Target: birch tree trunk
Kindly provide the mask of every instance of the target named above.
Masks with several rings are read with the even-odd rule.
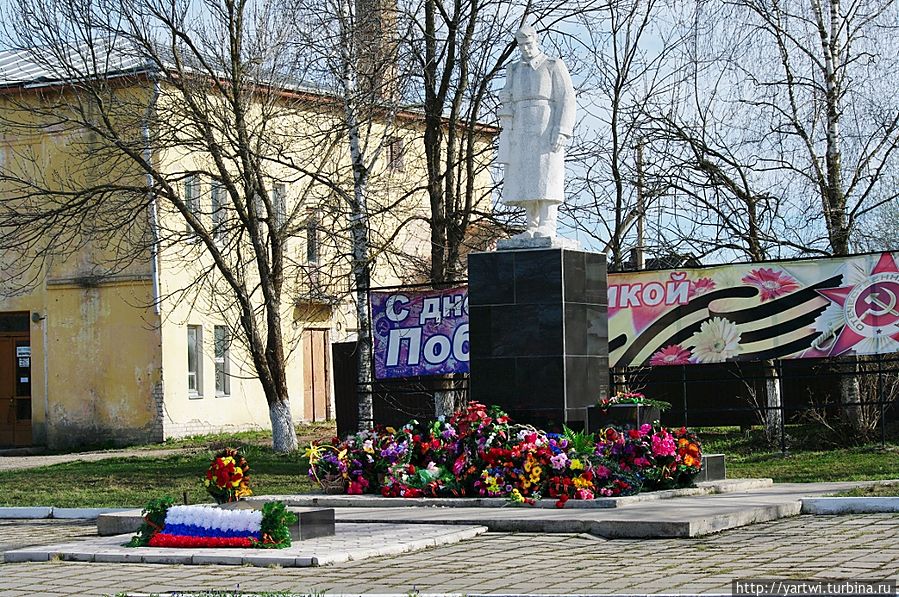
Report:
[[[360,431],[372,428],[374,419],[372,397],[372,347],[369,291],[371,282],[370,248],[367,193],[369,173],[362,144],[355,102],[358,96],[358,88],[356,72],[357,58],[352,50],[355,38],[351,29],[350,7],[340,1],[341,21],[341,60],[344,113],[353,178],[353,192],[350,201],[350,227],[352,243],[352,274],[355,291],[355,308],[357,320],[357,390],[358,412],[357,426]]]

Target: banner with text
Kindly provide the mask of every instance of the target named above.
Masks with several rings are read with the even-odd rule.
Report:
[[[730,265],[704,268],[616,273],[608,278],[610,365],[615,366],[700,364],[730,361],[882,354],[899,351],[899,270],[896,259],[899,254],[883,253],[847,257]]]
[[[372,292],[371,299],[375,376],[379,379],[460,373],[469,372],[468,311],[467,287],[458,287],[445,290]]]

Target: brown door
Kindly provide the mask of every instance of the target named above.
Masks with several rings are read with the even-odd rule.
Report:
[[[330,371],[328,330],[321,330],[312,329],[304,331],[302,339],[304,370],[304,419],[312,421],[330,420],[334,417],[331,412],[330,387]]]
[[[31,356],[29,334],[6,333],[0,336],[0,446],[26,446],[32,444],[31,403]]]

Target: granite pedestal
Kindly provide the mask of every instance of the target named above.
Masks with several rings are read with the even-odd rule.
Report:
[[[563,423],[573,427],[583,427],[586,407],[607,396],[609,387],[607,313],[606,259],[602,254],[555,248],[474,253],[469,256],[470,398],[479,402],[499,405],[517,421],[541,426],[549,430],[559,429]]]

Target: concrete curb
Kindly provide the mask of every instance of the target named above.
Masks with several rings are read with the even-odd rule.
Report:
[[[440,507],[451,508],[507,508],[510,502],[504,498],[392,498],[370,495],[359,495],[298,494],[288,495],[256,496],[248,501],[284,501],[288,506],[338,508]],[[592,500],[569,500],[565,505],[565,509],[599,509],[616,508],[633,504],[681,497],[743,492],[770,487],[774,484],[769,477],[760,479],[732,479],[698,483],[696,487],[655,491],[620,497],[597,498]],[[533,507],[556,510],[556,499],[544,499],[538,501]]]
[[[890,513],[899,512],[899,497],[822,497],[818,498],[803,498],[801,514],[828,515],[878,513]]]
[[[53,507],[0,507],[0,519],[39,519],[50,518],[52,513]]]
[[[408,597],[413,594],[417,597],[570,597],[571,594],[553,593],[530,594],[512,593],[489,593],[485,594],[468,592],[462,593],[365,593],[365,597]],[[656,593],[652,594],[642,593],[591,594],[578,593],[577,597],[683,597],[690,594],[678,593]],[[179,592],[149,593],[126,592],[124,597],[208,597],[208,594]],[[731,593],[701,593],[702,597],[732,597]],[[360,593],[340,594],[327,593],[327,597],[360,597]],[[285,593],[283,597],[308,597],[309,593]],[[259,593],[239,593],[239,597],[260,597]]]
[[[290,547],[279,550],[239,548],[224,549],[206,548],[157,548],[151,547],[131,548],[123,547],[131,535],[100,537],[62,544],[33,547],[8,551],[3,554],[4,563],[57,560],[86,562],[203,565],[236,565],[296,567],[312,567],[376,557],[397,555],[443,545],[454,544],[488,532],[486,526],[472,525],[461,527],[435,524],[405,528],[405,536],[397,538],[394,525],[369,523],[356,530],[345,524],[337,536],[296,542]],[[373,547],[351,541],[361,533],[368,536],[373,528],[380,528],[379,535]]]
[[[120,512],[130,510],[126,508],[67,508],[45,507],[0,507],[0,519],[93,519],[97,519],[100,515]]]
[[[527,510],[521,513],[525,516],[516,518],[493,517],[483,512],[468,517],[430,516],[425,519],[404,518],[403,524],[484,525],[491,532],[528,533],[550,534],[559,533],[584,533],[604,539],[622,539],[693,538],[761,522],[766,522],[799,515],[802,503],[798,500],[750,507],[734,511],[701,515],[693,514],[674,519],[654,517],[651,513],[640,519],[628,518],[624,519],[586,518],[575,515],[569,518],[562,518],[556,513],[551,517],[527,517]],[[352,509],[341,514],[339,521],[359,524],[373,522],[368,513],[354,517]]]

